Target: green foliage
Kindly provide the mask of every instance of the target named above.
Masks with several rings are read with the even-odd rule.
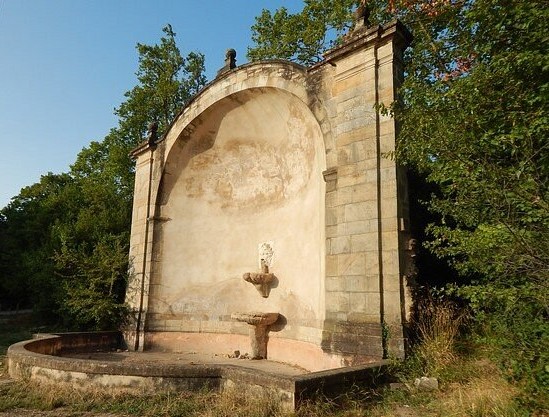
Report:
[[[549,124],[547,113],[547,75],[549,61],[544,53],[545,23],[548,12],[528,2],[511,6],[504,1],[479,0],[456,7],[452,19],[446,16],[447,26],[429,32],[429,48],[417,40],[409,58],[410,74],[404,83],[402,104],[395,106],[395,116],[403,123],[396,157],[425,174],[428,180],[438,185],[440,193],[431,200],[431,209],[443,216],[443,222],[430,228],[434,238],[430,246],[441,256],[451,256],[454,265],[464,273],[479,272],[485,275],[505,274],[509,275],[526,274],[530,276],[547,277],[549,261],[546,230],[549,226],[548,188],[549,168],[547,136]],[[422,53],[426,48],[434,51],[428,61]]]
[[[527,408],[549,409],[549,400],[546,394],[549,390],[549,324],[546,306],[539,302],[540,290],[538,286],[529,282],[517,283],[484,282],[481,284],[465,286],[456,289],[457,293],[469,300],[476,317],[476,337],[483,345],[491,347],[489,351],[493,360],[500,364],[504,373],[522,392],[521,400]]]
[[[43,319],[57,322],[70,329],[112,329],[121,324],[125,316],[124,294],[128,276],[128,255],[133,193],[133,164],[128,153],[143,139],[149,124],[155,120],[159,122],[161,132],[166,130],[177,113],[205,84],[203,55],[193,52],[184,58],[177,47],[173,30],[168,24],[159,45],[137,45],[139,56],[138,85],[125,94],[126,100],[116,110],[120,123],[100,142],[95,141],[81,151],[67,174],[42,176],[40,183],[24,188],[0,214],[0,241],[2,274],[0,302],[7,307],[14,308],[10,303],[32,306]]]
[[[351,26],[351,7],[357,2],[353,0],[305,0],[303,10],[295,14],[291,14],[284,6],[272,12],[265,8],[252,27],[252,39],[254,46],[248,49],[247,55],[250,60],[254,61],[278,58],[292,60],[305,65],[310,65],[321,60],[321,54],[334,44],[339,37]]]
[[[139,55],[139,68],[136,73],[139,84],[125,94],[126,100],[114,113],[121,119],[117,131],[123,142],[130,142],[130,146],[134,147],[142,140],[146,133],[148,125],[155,120],[159,123],[159,132],[164,132],[181,109],[206,83],[203,53],[190,52],[185,59],[176,44],[175,35],[171,26],[167,25],[163,30],[165,36],[161,38],[160,44],[151,46],[137,43],[137,48]]]
[[[70,198],[73,180],[68,174],[55,175],[50,173],[41,177],[40,182],[22,189],[20,194],[12,199],[10,203],[0,211],[0,247],[1,259],[0,302],[5,309],[26,308],[33,306],[39,314],[46,318],[50,315],[48,311],[55,310],[57,289],[52,279],[54,267],[50,260],[56,248],[51,235],[51,225],[61,221],[68,214],[64,202]]]
[[[490,342],[510,377],[522,386],[530,406],[537,407],[542,399],[541,393],[548,390],[547,351],[549,308],[549,105],[549,29],[549,9],[544,2],[497,0],[450,0],[432,1],[410,0],[374,0],[366,2],[372,12],[371,23],[384,23],[397,16],[412,30],[415,40],[404,56],[406,72],[398,103],[383,103],[399,124],[400,130],[395,154],[396,160],[424,178],[433,192],[424,200],[432,219],[425,233],[428,240],[423,245],[441,259],[445,259],[460,276],[460,283],[465,285],[457,293],[469,301]],[[308,1],[302,12],[291,16],[283,8],[273,13],[264,11],[253,28],[255,46],[248,51],[251,59],[284,58],[307,64],[315,63],[327,47],[326,34],[329,28],[349,26],[350,13],[334,7],[331,2]],[[313,5],[323,8],[327,17],[333,9],[341,20],[319,19],[310,10]],[[312,38],[306,37],[302,20],[310,21]],[[438,285],[444,285],[448,278],[440,276]],[[352,4],[341,1],[338,6],[350,8]]]
[[[83,329],[105,330],[116,329],[125,319],[127,310],[123,302],[126,285],[128,264],[127,243],[127,232],[117,235],[101,235],[92,248],[86,243],[76,247],[70,247],[66,242],[62,245],[60,250],[54,254],[57,275],[63,278],[63,293],[66,299],[62,306],[61,311],[70,316]]]
[[[430,241],[425,244],[437,256],[447,259],[456,270],[474,284],[462,287],[457,293],[469,301],[486,336],[509,376],[522,386],[531,407],[541,406],[542,392],[548,390],[547,355],[549,292],[549,146],[547,140],[549,130],[547,30],[548,9],[529,2],[511,2],[500,0],[477,0],[465,2],[447,3],[444,7],[421,14],[415,9],[408,17],[416,13],[414,48],[407,54],[408,73],[402,89],[402,101],[393,105],[394,115],[402,126],[396,154],[397,159],[423,174],[437,189],[428,202],[430,210],[441,220],[429,226]]]

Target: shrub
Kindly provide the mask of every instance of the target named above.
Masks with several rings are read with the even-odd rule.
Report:
[[[462,326],[468,316],[465,309],[456,302],[434,290],[426,290],[416,303],[414,319],[412,324],[416,334],[416,340],[412,356],[412,362],[417,362],[423,375],[440,376],[441,371],[455,359],[455,342]]]

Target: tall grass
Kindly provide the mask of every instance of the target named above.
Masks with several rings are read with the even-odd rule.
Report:
[[[421,371],[425,375],[438,377],[445,368],[457,359],[455,348],[457,338],[468,316],[466,310],[445,297],[435,297],[429,292],[416,304],[416,319],[414,325],[417,335],[417,342],[414,348],[413,355],[421,367]]]
[[[153,395],[135,395],[124,393],[107,393],[90,389],[85,392],[64,387],[33,383],[16,382],[11,384],[0,385],[0,412],[15,410],[64,410],[65,414],[58,412],[59,417],[73,413],[109,413],[115,415],[150,417],[173,417],[177,416],[202,417],[288,417],[293,414],[286,411],[276,396],[268,392],[250,394],[244,390],[230,389],[220,393],[206,391],[196,392],[161,393]]]
[[[288,412],[281,403],[276,392],[262,391],[247,392],[235,386],[222,393],[212,392],[163,392],[153,395],[133,395],[125,393],[109,393],[89,390],[85,392],[55,386],[21,382],[0,384],[0,412],[36,415],[35,410],[43,410],[40,415],[55,417],[67,417],[75,415],[94,416],[98,415],[154,417],[299,417],[391,417],[395,416],[426,417],[525,417],[530,415],[516,400],[518,388],[509,383],[498,368],[484,356],[486,352],[475,345],[471,345],[468,356],[456,348],[456,341],[460,341],[459,330],[467,317],[454,303],[431,296],[430,301],[422,304],[417,323],[418,339],[414,355],[408,360],[395,366],[394,370],[407,384],[397,390],[356,386],[336,398],[321,397],[305,403],[295,412]],[[409,382],[418,374],[440,376],[443,380],[440,391],[427,393],[414,390]],[[17,330],[6,325],[1,330],[8,331],[0,339],[5,344],[14,339],[11,335],[16,334],[18,338],[27,338],[29,332],[22,328]]]

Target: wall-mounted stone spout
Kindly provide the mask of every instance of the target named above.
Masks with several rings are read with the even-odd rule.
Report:
[[[246,323],[253,326],[250,330],[250,339],[252,351],[252,359],[267,359],[268,327],[276,322],[279,316],[279,313],[266,313],[254,312],[246,313],[238,312],[232,314],[231,318],[238,321]]]
[[[269,269],[267,265],[262,258],[261,262],[262,268],[262,272],[258,273],[247,273],[243,274],[243,279],[248,282],[252,283],[264,298],[266,298],[269,296],[271,285],[275,278],[274,274],[269,273]]]

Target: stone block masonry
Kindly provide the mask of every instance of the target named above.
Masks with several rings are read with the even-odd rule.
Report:
[[[363,27],[354,30],[339,47],[327,53],[323,62],[309,68],[282,61],[254,63],[225,70],[177,116],[166,135],[153,145],[147,142],[135,150],[136,175],[130,256],[135,280],[127,297],[137,319],[125,332],[131,346],[146,349],[147,340],[156,340],[154,334],[162,334],[163,346],[170,346],[169,337],[181,342],[183,333],[246,334],[246,327],[238,326],[229,318],[236,312],[278,313],[280,318],[270,329],[268,355],[279,360],[325,369],[366,363],[386,355],[403,356],[406,322],[410,304],[405,274],[407,269],[408,207],[405,172],[384,154],[394,150],[396,139],[395,121],[379,114],[377,106],[393,102],[402,76],[401,56],[411,37],[398,21],[381,27]],[[259,273],[261,262],[258,249],[265,241],[270,245],[269,273],[274,274],[266,298],[241,278]],[[224,352],[234,351],[230,336],[218,348]],[[301,358],[295,344],[307,345]]]

